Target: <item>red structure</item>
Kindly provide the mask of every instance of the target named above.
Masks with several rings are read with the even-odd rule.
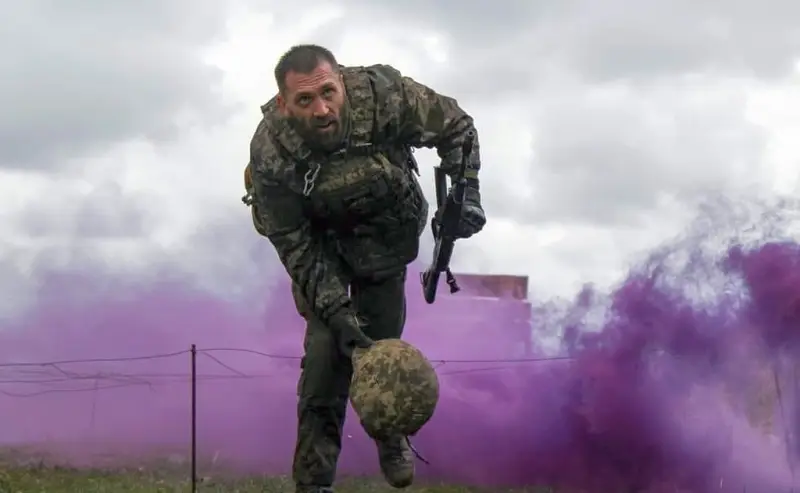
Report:
[[[501,299],[512,299],[528,303],[528,276],[500,275],[459,274],[455,274],[462,288],[469,291],[472,296],[491,297]]]
[[[422,321],[420,329],[410,328],[408,332],[411,341],[434,349],[437,356],[443,351],[442,358],[470,359],[501,359],[530,357],[533,353],[531,320],[532,308],[527,296],[528,288],[528,276],[463,274],[454,273],[462,291],[452,296],[443,287],[434,305],[424,305],[410,317]],[[428,330],[432,325],[437,330]]]
[[[512,323],[503,329],[515,335],[516,341],[512,351],[520,357],[532,357],[532,308],[528,298],[529,281],[528,276],[502,275],[456,274],[458,280],[463,289],[473,296],[498,300],[505,300],[508,305]]]

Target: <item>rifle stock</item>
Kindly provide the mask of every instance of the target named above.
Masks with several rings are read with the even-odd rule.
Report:
[[[439,167],[434,168],[437,206],[437,212],[431,222],[431,228],[435,241],[432,263],[425,272],[421,274],[421,280],[424,298],[428,304],[434,303],[437,294],[438,282],[442,273],[446,274],[446,280],[452,294],[460,290],[455,278],[451,272],[449,266],[458,232],[466,189],[466,171],[472,151],[475,135],[471,130],[466,136],[462,146],[462,158],[458,172],[452,181],[452,186],[448,195],[447,188],[447,174]]]

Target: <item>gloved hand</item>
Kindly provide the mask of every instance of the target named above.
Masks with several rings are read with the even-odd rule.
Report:
[[[479,190],[468,186],[465,192],[465,199],[462,207],[461,220],[459,226],[459,238],[468,238],[482,230],[486,222],[485,214],[481,204]]]
[[[331,317],[329,321],[329,325],[336,334],[340,351],[347,357],[352,357],[353,350],[357,348],[370,348],[375,342],[365,334],[363,329],[365,326],[349,308],[344,308]]]

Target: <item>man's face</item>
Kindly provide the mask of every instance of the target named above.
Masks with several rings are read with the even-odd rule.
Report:
[[[278,101],[281,111],[289,120],[293,127],[309,146],[329,151],[335,150],[344,140],[348,115],[345,90],[341,74],[336,72],[328,62],[322,62],[310,74],[302,74],[292,71],[286,75],[286,92],[278,97]]]

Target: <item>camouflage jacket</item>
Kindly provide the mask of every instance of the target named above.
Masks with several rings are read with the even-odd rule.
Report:
[[[253,221],[258,232],[270,240],[292,280],[296,300],[324,321],[343,308],[349,309],[348,287],[353,276],[378,277],[400,271],[416,258],[421,235],[427,222],[428,205],[413,173],[409,151],[413,148],[436,148],[445,171],[455,172],[461,160],[461,144],[467,131],[474,130],[472,118],[462,110],[454,99],[439,94],[385,64],[367,67],[341,67],[350,107],[350,129],[345,150],[326,156],[314,155],[279,113],[275,98],[262,107],[263,118],[252,137],[249,178]],[[476,184],[480,161],[479,147],[476,139],[467,178]]]

